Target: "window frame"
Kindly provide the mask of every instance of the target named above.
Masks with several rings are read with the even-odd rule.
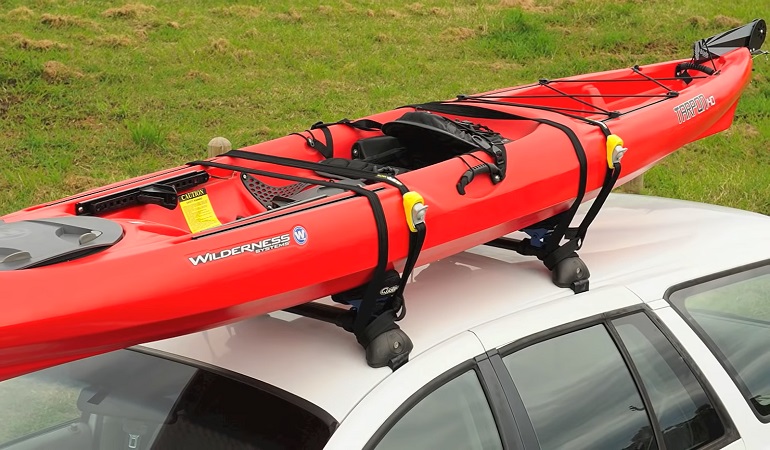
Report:
[[[66,428],[72,425],[79,424],[84,422],[84,418],[82,415],[76,418],[38,430],[28,434],[20,436],[4,442],[0,442],[0,449],[11,447],[21,442],[43,436]]]
[[[145,347],[132,347],[125,350],[133,351],[168,360],[203,370],[265,392],[275,396],[310,413],[319,419],[328,427],[330,439],[339,426],[339,422],[334,417],[321,407],[303,398],[265,382],[234,371],[200,361],[159,350]]]
[[[533,426],[512,376],[503,362],[503,358],[522,349],[538,343],[597,325],[603,325],[619,352],[629,372],[642,400],[659,449],[666,450],[663,434],[648,393],[644,385],[639,372],[612,321],[621,317],[642,313],[646,315],[671,344],[700,384],[723,424],[725,432],[723,436],[703,446],[698,450],[709,450],[722,448],[740,439],[740,435],[721,401],[704,375],[673,334],[646,304],[640,304],[587,317],[538,332],[510,343],[502,347],[490,357],[516,418],[519,423],[524,450],[539,450],[540,448]]]
[[[677,297],[703,292],[754,278],[759,275],[770,275],[770,259],[768,259],[718,272],[676,284],[667,289],[663,297],[673,309],[706,346],[736,386],[756,418],[762,423],[770,425],[770,415],[764,417],[748,399],[751,397],[749,389],[735,368],[728,361],[726,357],[712,339],[692,317],[677,304]]]
[[[500,384],[496,371],[492,365],[488,354],[482,354],[473,359],[464,361],[436,377],[413,393],[409,398],[396,408],[390,416],[383,422],[369,439],[362,450],[374,450],[387,433],[415,406],[438,389],[458,377],[471,371],[475,372],[490,408],[501,443],[504,450],[523,450],[517,427],[504,390]]]

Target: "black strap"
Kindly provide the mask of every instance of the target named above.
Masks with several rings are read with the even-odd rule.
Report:
[[[405,264],[398,289],[393,295],[394,301],[394,311],[397,313],[396,320],[400,320],[406,315],[406,307],[403,295],[406,285],[417,262],[420,251],[424,243],[427,228],[424,223],[414,225],[417,231],[410,234],[409,251]]]
[[[292,135],[297,135],[303,138],[310,147],[315,149],[326,158],[330,158],[334,156],[333,145],[333,136],[329,128],[329,126],[343,124],[359,130],[368,131],[377,131],[381,129],[383,125],[378,122],[368,119],[363,119],[355,121],[351,121],[348,119],[341,119],[340,121],[327,123],[320,121],[312,125],[309,130],[306,130],[309,136],[304,135],[300,133],[289,133]],[[312,130],[320,129],[324,135],[325,143],[317,140],[313,134]]]
[[[387,310],[383,312],[370,321],[364,321],[359,319],[364,316],[362,307],[354,320],[353,331],[359,343],[366,349],[371,342],[380,335],[385,332],[401,328],[395,322],[397,319],[392,310]]]
[[[325,139],[325,145],[318,145],[318,149],[322,154],[325,158],[332,158],[334,153],[333,148],[333,137],[328,127],[324,127],[320,129],[324,135]]]
[[[579,227],[574,229],[570,229],[567,237],[576,241],[578,250],[581,247],[587,233],[588,228],[595,218],[611,192],[621,172],[621,162],[615,162],[611,170],[608,166],[602,187],[594,202],[589,209]]]
[[[346,167],[340,167],[300,160],[237,150],[232,150],[220,156],[224,156],[312,170],[319,170],[341,176],[352,178],[363,178],[371,181],[382,182],[398,188],[402,196],[410,191],[404,184],[394,177],[383,175]],[[378,293],[378,286],[382,285],[384,280],[387,262],[387,238],[386,236],[384,255],[382,250],[378,245],[378,265],[371,280],[367,285],[361,307],[356,317],[354,332],[358,335],[364,331],[366,324],[359,321],[368,321],[374,309]],[[405,311],[405,305],[403,294],[407,282],[420,254],[426,233],[425,223],[415,225],[417,231],[410,234],[407,259],[398,290],[393,296],[395,308],[398,314],[397,321],[404,317]],[[369,190],[356,186],[311,179],[269,172],[243,168],[235,168],[241,172],[252,173],[258,172],[263,175],[279,178],[312,183],[318,185],[336,187],[349,190],[367,196],[372,195],[377,203],[377,207],[382,210],[378,197]],[[383,227],[386,227],[384,212],[382,212]],[[381,268],[379,261],[383,256],[385,260]],[[207,165],[197,161],[189,164],[196,164]],[[378,240],[381,233],[378,224]],[[373,210],[376,208],[370,198]]]
[[[414,108],[454,115],[464,117],[504,120],[530,120],[557,128],[568,137],[575,151],[579,164],[579,177],[578,192],[575,200],[568,210],[563,215],[545,246],[545,253],[550,254],[556,250],[567,233],[569,226],[584,198],[587,182],[587,161],[584,148],[578,137],[573,130],[564,124],[547,119],[526,117],[510,113],[457,102],[447,103],[437,102],[409,105]]]
[[[551,270],[560,262],[569,257],[576,256],[576,251],[580,249],[587,233],[588,228],[595,218],[611,192],[621,172],[621,165],[619,161],[615,162],[612,168],[607,167],[603,183],[600,191],[578,228],[570,228],[571,223],[584,197],[587,184],[587,160],[584,149],[579,139],[573,130],[564,124],[546,119],[525,117],[514,114],[461,103],[457,101],[451,103],[433,102],[416,105],[410,107],[465,117],[511,120],[530,120],[557,128],[568,136],[575,150],[578,159],[580,172],[578,192],[575,200],[567,211],[561,213],[558,222],[553,231],[545,242],[542,249],[530,249],[526,251],[536,256]],[[592,124],[598,126],[605,136],[609,137],[611,133],[607,124],[581,118],[577,118]],[[567,242],[561,243],[563,238],[567,238]]]
[[[289,158],[263,154],[239,150],[231,150],[219,156],[226,156],[234,158],[243,159],[259,162],[317,171],[348,178],[359,179],[363,179],[375,182],[382,182],[398,188],[402,195],[409,192],[408,188],[400,181],[394,177],[353,168],[336,166]]]
[[[381,203],[377,194],[367,189],[358,186],[284,174],[248,168],[241,166],[220,163],[212,161],[193,161],[187,165],[200,165],[206,167],[212,167],[281,179],[349,190],[359,195],[366,197],[370,204],[374,216],[377,233],[377,262],[371,282],[364,295],[364,300],[361,307],[373,308],[378,294],[376,286],[381,284],[384,279],[388,261],[388,243],[387,220]],[[368,311],[370,316],[372,311]]]
[[[326,158],[330,158],[333,154],[333,150],[331,146],[331,136],[328,132],[324,132],[325,137],[327,140],[326,144],[316,139],[311,129],[307,130],[308,135],[296,132],[291,133],[288,135],[295,135],[300,137],[305,141],[308,146],[318,151]]]
[[[343,124],[353,128],[358,129],[364,131],[376,131],[381,130],[382,124],[376,121],[369,119],[362,119],[354,121],[344,118],[336,122],[324,123],[326,122],[318,122],[312,125],[311,129],[319,129],[327,128],[333,125]]]

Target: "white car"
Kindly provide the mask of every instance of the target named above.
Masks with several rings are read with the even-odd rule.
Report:
[[[0,448],[12,450],[47,449],[491,449],[770,449],[770,217],[702,204],[630,195],[612,195],[594,223],[579,254],[591,270],[590,291],[579,294],[554,286],[546,269],[538,260],[496,248],[480,247],[417,269],[406,291],[408,314],[399,324],[415,345],[408,362],[396,370],[367,367],[363,351],[351,334],[331,324],[281,311],[209,330],[61,365],[0,383]]]

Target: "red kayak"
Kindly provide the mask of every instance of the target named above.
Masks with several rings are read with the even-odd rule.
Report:
[[[353,308],[339,324],[351,330],[365,347],[382,332],[398,329],[394,323],[403,312],[404,283],[392,269],[408,273],[414,265],[427,263],[480,244],[507,245],[542,259],[553,272],[555,283],[579,291],[587,289],[587,274],[574,277],[575,258],[588,226],[567,228],[577,204],[596,197],[598,206],[612,187],[633,178],[684,145],[728,128],[752,70],[752,52],[761,47],[766,25],[760,21],[696,43],[694,58],[555,80],[395,109],[356,120],[316,124],[309,130],[236,150],[227,154],[114,184],[6,215],[0,225],[0,379],[102,352],[216,326],[250,316],[294,307],[328,295]],[[516,230],[526,230],[531,239],[510,244],[497,239]]]

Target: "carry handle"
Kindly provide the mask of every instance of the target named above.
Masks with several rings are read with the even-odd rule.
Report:
[[[177,193],[176,189],[172,186],[160,184],[156,184],[140,188],[136,197],[136,201],[141,204],[153,204],[161,206],[165,208],[173,210],[177,207],[178,201]]]
[[[461,177],[456,186],[459,194],[464,195],[466,194],[465,187],[473,181],[476,175],[489,173],[493,181],[500,176],[500,169],[493,165],[484,163],[469,168]]]

